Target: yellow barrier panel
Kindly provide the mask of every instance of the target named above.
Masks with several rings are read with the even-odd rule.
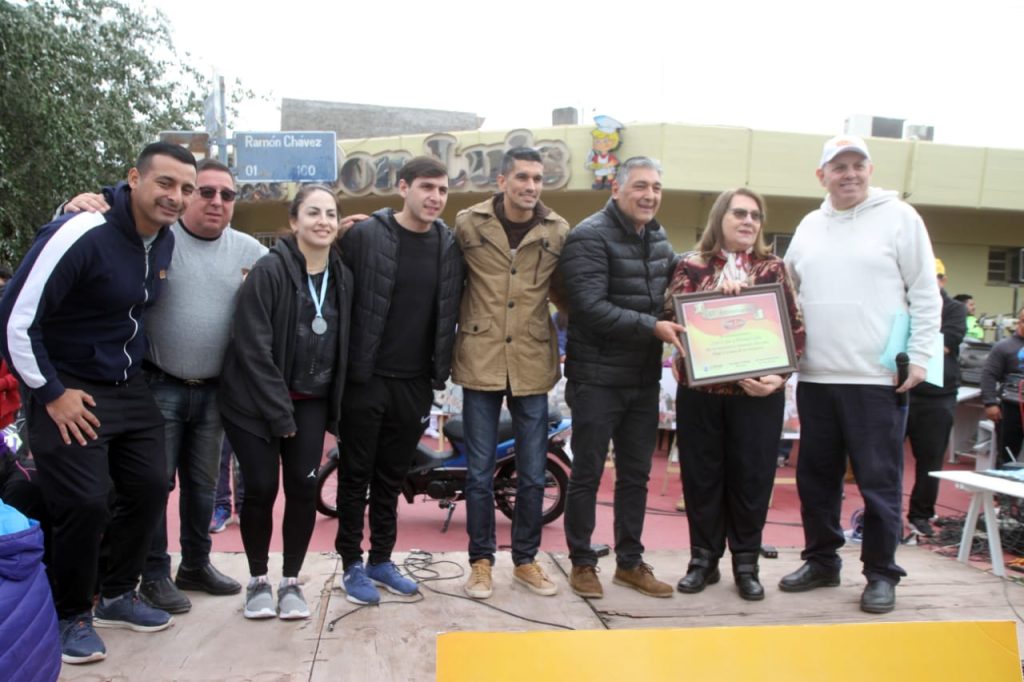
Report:
[[[755,681],[764,682],[919,682],[1022,682],[1015,624],[1008,621],[964,621],[628,630],[516,632],[457,632],[440,634],[437,641],[437,682],[578,682],[621,681],[650,682]]]

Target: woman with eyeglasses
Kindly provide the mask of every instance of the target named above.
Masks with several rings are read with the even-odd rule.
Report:
[[[338,201],[332,190],[322,185],[306,185],[300,188],[289,209],[291,234],[280,238],[268,254],[256,263],[242,287],[233,323],[232,338],[221,380],[220,405],[227,437],[234,447],[245,485],[240,527],[250,572],[243,615],[247,618],[301,619],[311,615],[297,581],[315,523],[316,475],[323,452],[325,430],[336,434],[345,377],[353,280],[335,245],[340,223]],[[285,497],[283,523],[283,567],[276,608],[268,575],[268,556],[280,469]]]
[[[697,593],[720,579],[718,564],[728,543],[732,555],[733,575],[742,599],[762,600],[765,592],[758,578],[758,557],[776,470],[776,453],[783,423],[785,377],[776,374],[694,387],[688,386],[682,357],[676,360],[680,378],[677,394],[677,437],[692,555],[685,575],[676,586],[680,593]],[[804,337],[802,320],[796,304],[796,298],[782,259],[772,254],[764,239],[765,207],[761,196],[745,187],[723,192],[713,204],[706,227],[694,251],[684,256],[677,266],[666,294],[666,317],[676,319],[672,295],[716,290],[734,296],[750,285],[781,283],[797,353],[802,352]]]

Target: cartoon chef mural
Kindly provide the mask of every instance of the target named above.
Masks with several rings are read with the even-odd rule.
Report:
[[[621,142],[620,131],[625,127],[611,116],[599,115],[594,117],[596,129],[592,130],[592,149],[588,155],[585,167],[594,172],[594,181],[591,189],[610,189],[619,162],[617,158],[612,152],[620,146]]]

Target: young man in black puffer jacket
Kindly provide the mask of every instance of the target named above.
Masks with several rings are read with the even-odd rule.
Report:
[[[448,178],[446,167],[434,158],[419,157],[409,160],[399,171],[399,192],[405,202],[401,211],[381,210],[351,228],[341,240],[343,258],[354,274],[348,374],[342,405],[339,445],[338,531],[335,544],[345,570],[339,585],[355,604],[377,603],[380,597],[374,583],[401,595],[417,593],[417,583],[399,574],[390,557],[397,534],[396,507],[401,484],[413,460],[416,447],[428,423],[434,389],[443,388],[450,371],[454,335],[463,282],[463,268],[460,247],[439,215],[447,202]],[[370,544],[367,564],[363,565],[362,544],[368,485]]]

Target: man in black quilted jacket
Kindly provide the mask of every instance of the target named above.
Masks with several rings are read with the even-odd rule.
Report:
[[[565,515],[565,529],[572,565],[570,588],[581,597],[600,598],[604,592],[596,573],[597,557],[591,546],[597,494],[610,441],[614,443],[616,478],[614,507],[616,568],[613,582],[653,597],[672,597],[673,587],[656,579],[650,566],[643,562],[642,534],[650,469],[657,433],[663,343],[679,344],[680,325],[658,319],[675,261],[673,250],[655,217],[661,201],[661,168],[655,160],[635,156],[621,165],[612,184],[612,197],[604,207],[570,231],[559,265],[569,299],[569,318],[565,373],[568,380],[565,395],[574,420],[571,446],[574,456]]]

